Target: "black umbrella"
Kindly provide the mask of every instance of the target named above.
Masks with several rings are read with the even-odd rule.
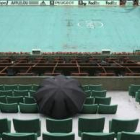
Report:
[[[35,95],[35,98],[38,104],[40,112],[41,113],[54,118],[60,119],[69,117],[81,111],[82,107],[86,97],[84,92],[81,87],[80,83],[76,80],[71,78],[68,78],[62,75],[58,75],[60,76],[56,76],[53,78],[48,78],[44,80],[43,81],[40,85],[40,88]]]

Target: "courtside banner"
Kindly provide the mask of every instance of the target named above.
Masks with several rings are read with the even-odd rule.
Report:
[[[85,5],[91,6],[95,6],[93,5],[98,6],[105,6],[106,5],[106,1],[105,0],[101,0],[89,1],[82,1],[81,0],[79,1],[79,5],[87,6]]]
[[[29,5],[35,5],[35,6],[39,5],[39,1],[29,1]]]
[[[133,6],[134,4],[135,3],[131,0],[127,1],[126,0],[125,6]]]
[[[56,6],[61,5],[70,5],[68,6],[74,5],[78,5],[78,1],[60,1],[56,0],[55,2],[54,0],[54,5],[58,5]]]
[[[100,4],[100,3],[95,0],[96,1],[83,1],[83,4],[81,5],[83,5],[96,6]]]
[[[10,6],[15,5],[26,5],[24,6],[29,5],[29,1],[8,1],[8,5],[12,5]]]
[[[50,5],[50,1],[39,1],[39,5],[43,6]]]
[[[100,6],[105,6],[106,5],[106,1],[98,0],[96,1],[98,2]]]
[[[8,1],[0,1],[0,5],[8,5]]]
[[[114,0],[107,0],[106,3],[106,5],[111,6],[119,6],[120,5],[120,1]]]

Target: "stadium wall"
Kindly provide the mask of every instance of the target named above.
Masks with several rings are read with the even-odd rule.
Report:
[[[111,91],[112,90],[118,90],[118,91],[120,90],[127,91],[130,84],[140,84],[140,76],[138,77],[139,76],[131,77],[112,77],[106,76],[108,77],[71,77],[77,79],[81,82],[81,84],[85,85],[86,84],[102,84],[104,89]],[[22,77],[16,76],[17,77],[13,76],[15,77],[9,76],[10,77],[6,76],[2,76],[4,77],[0,77],[0,84],[38,84],[44,79],[49,77],[43,76],[30,76],[32,77],[26,76]]]

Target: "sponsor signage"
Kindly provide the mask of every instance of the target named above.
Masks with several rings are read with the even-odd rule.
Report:
[[[29,1],[29,5],[39,5],[39,1]]]
[[[110,6],[108,5],[112,6],[113,4],[113,6],[117,5],[115,6],[120,5],[120,1],[114,0],[107,0],[106,3],[106,5]]]
[[[85,5],[83,6],[90,5],[88,6],[92,5],[91,6],[97,5],[96,6],[100,4],[100,3],[95,0],[96,1],[81,1],[80,5]]]
[[[39,1],[39,5],[43,6],[50,5],[50,1]]]
[[[131,0],[127,1],[129,0],[127,0],[125,4],[127,6],[133,6],[134,2]]]
[[[57,0],[52,3],[55,5],[78,5],[78,1],[61,1]],[[50,5],[51,5],[51,4],[50,3]]]
[[[28,5],[29,3],[29,1],[8,1],[8,5]]]
[[[85,5],[92,6],[103,6],[107,5],[106,2],[106,0],[97,0],[91,1],[93,0],[89,1],[79,1],[79,5],[87,6]]]
[[[120,1],[118,0],[90,0],[92,1],[88,0],[78,0],[80,1],[66,0],[65,1],[63,0],[38,0],[40,1],[36,0],[16,0],[6,1],[2,0],[4,1],[0,1],[0,6],[5,5],[34,5],[47,6],[49,5],[62,6],[62,5],[67,6],[80,5],[87,6],[85,5],[90,6],[118,6],[120,5]],[[133,6],[133,1],[131,0],[130,1],[126,1],[126,6]],[[140,4],[140,0],[139,1],[139,6]]]
[[[0,1],[0,5],[8,5],[8,1]]]

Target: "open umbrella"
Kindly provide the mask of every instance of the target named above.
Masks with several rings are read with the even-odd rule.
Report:
[[[35,97],[36,100],[38,104],[40,112],[41,113],[54,118],[60,119],[69,117],[81,111],[82,107],[86,97],[84,92],[81,87],[80,83],[76,80],[71,78],[68,78],[62,75],[58,75],[53,78],[48,78],[44,80],[43,81],[40,85],[40,89],[36,92]]]

